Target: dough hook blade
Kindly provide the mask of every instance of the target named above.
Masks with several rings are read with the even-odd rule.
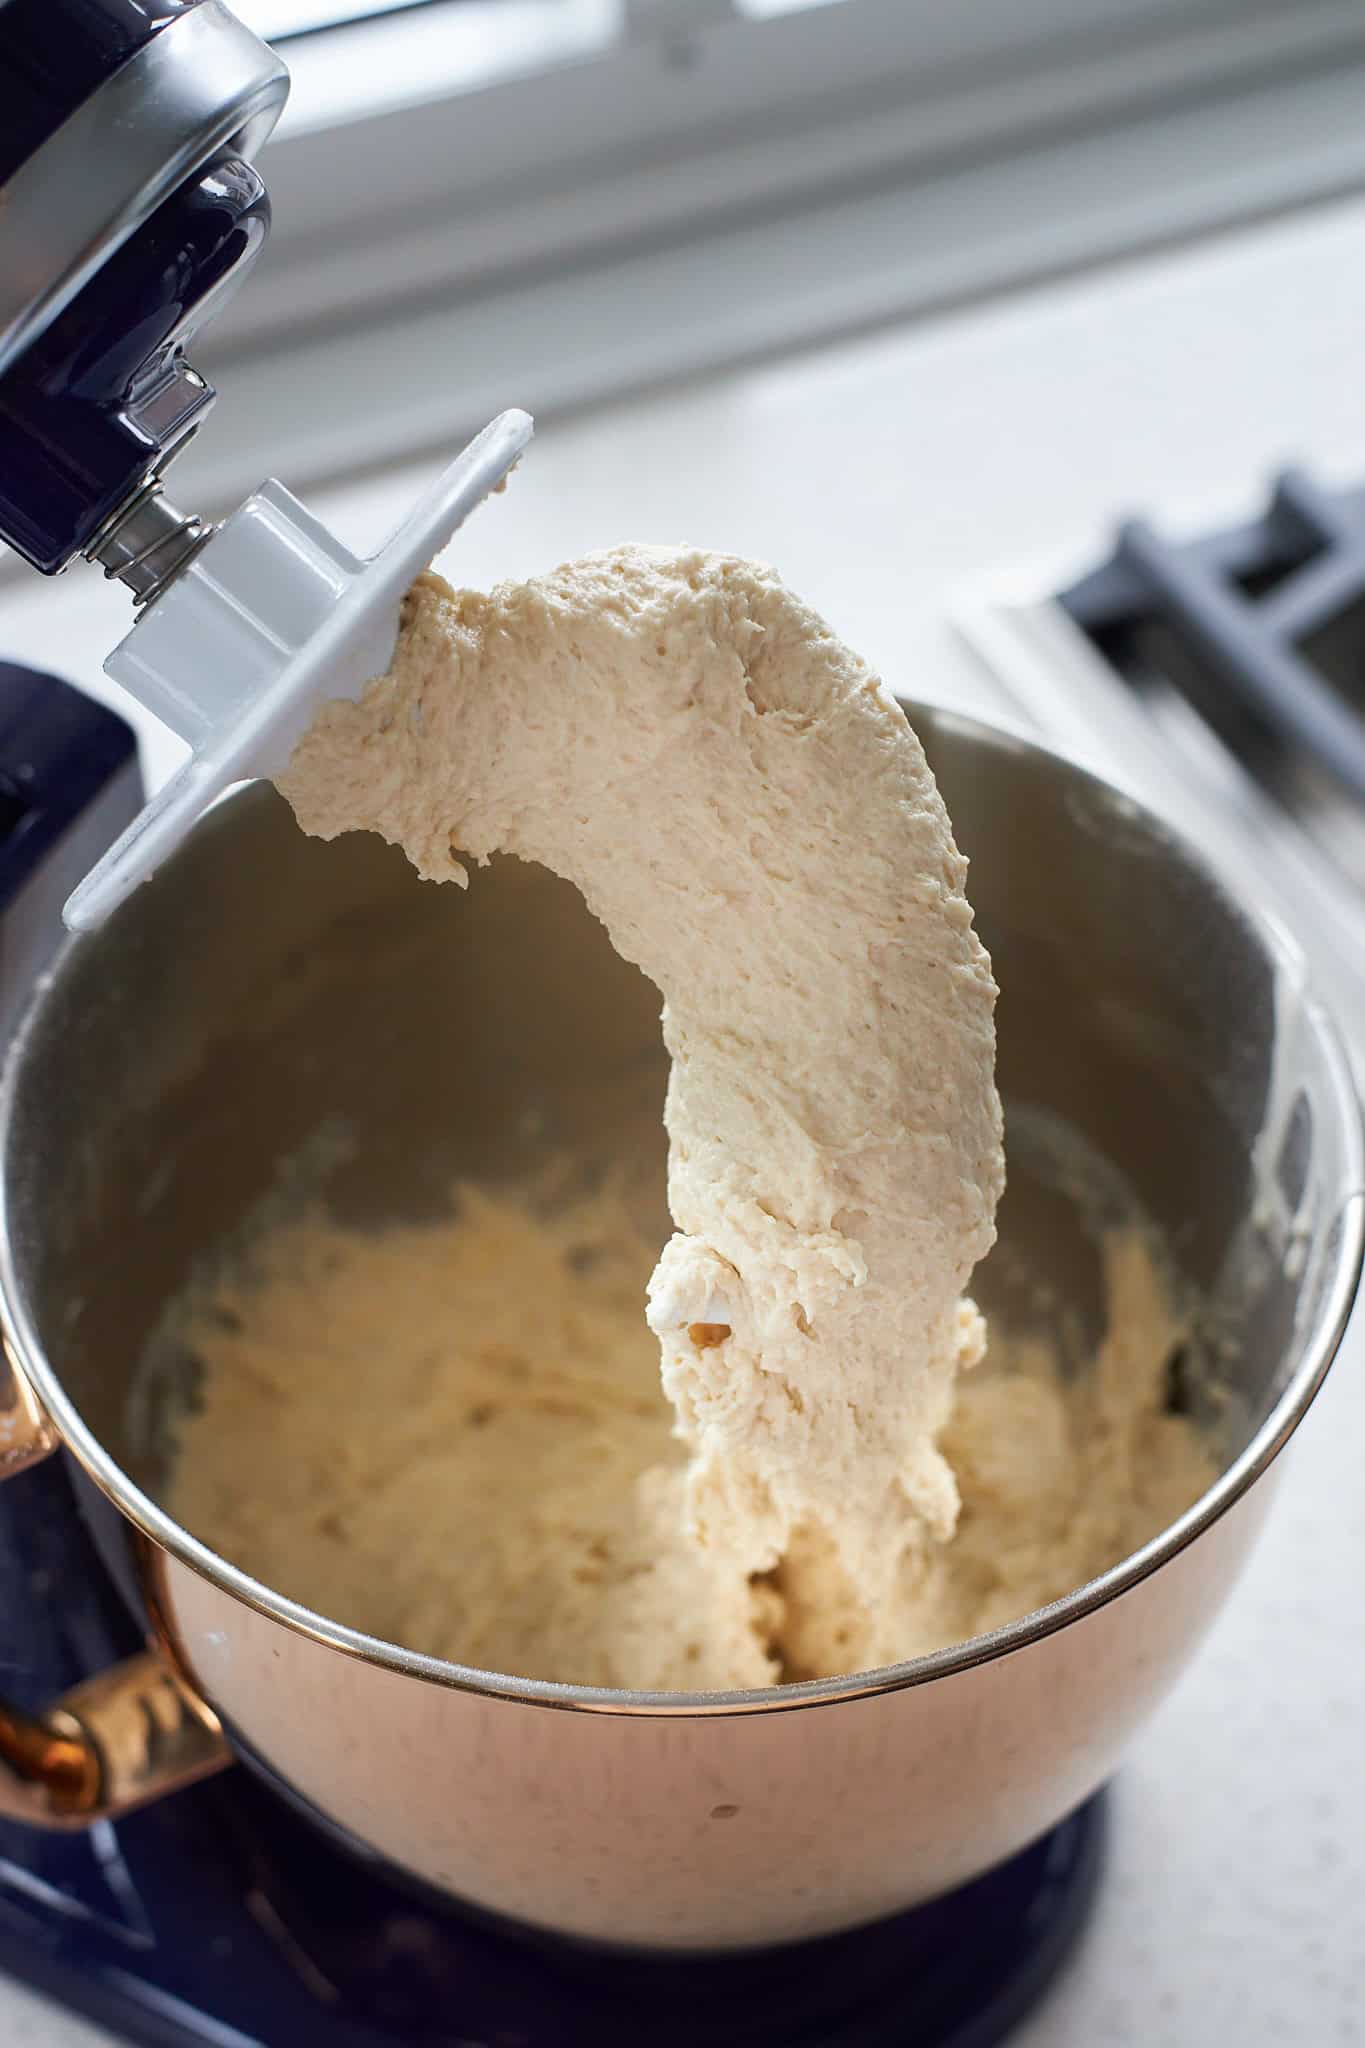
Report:
[[[483,500],[503,483],[530,441],[534,426],[528,414],[511,409],[498,417],[455,459],[373,559],[357,557],[275,479],[268,480],[201,543],[110,656],[104,671],[191,745],[191,755],[79,885],[63,908],[65,924],[77,932],[98,926],[172,852],[205,808],[234,782],[280,773],[323,700],[355,696],[388,666],[396,638],[401,600],[412,582]]]

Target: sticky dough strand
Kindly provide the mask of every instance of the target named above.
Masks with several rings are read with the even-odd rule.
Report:
[[[800,1527],[820,1529],[869,1608],[888,1596],[909,1552],[952,1533],[958,1493],[937,1445],[959,1366],[981,1352],[983,1329],[962,1289],[991,1242],[1004,1168],[994,1070],[994,983],[964,892],[966,869],[918,740],[870,671],[764,567],[701,552],[623,548],[487,594],[455,591],[428,575],[409,593],[392,667],[359,701],[325,706],[281,783],[305,829],[326,838],[365,828],[399,844],[426,878],[464,881],[463,860],[503,851],[539,862],[576,883],[618,949],[658,985],[672,1070],[665,1106],[673,1235],[649,1285],[648,1321],[660,1340],[663,1383],[690,1454],[685,1510],[694,1536],[753,1574],[773,1568]]]

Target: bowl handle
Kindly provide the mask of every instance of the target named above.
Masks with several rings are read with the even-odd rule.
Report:
[[[156,1652],[147,1650],[78,1685],[36,1714],[23,1713],[0,1697],[0,1817],[55,1829],[77,1829],[120,1815],[189,1785],[233,1761],[216,1715],[187,1682]],[[60,1441],[6,1343],[0,1363],[0,1481],[54,1452]]]
[[[38,1402],[15,1358],[7,1335],[3,1340],[3,1353],[0,1357],[0,1481],[13,1476],[54,1452],[59,1444],[58,1433]]]

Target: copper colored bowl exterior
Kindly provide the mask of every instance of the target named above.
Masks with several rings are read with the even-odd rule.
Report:
[[[1268,1473],[1332,1360],[1357,1287],[1361,1255],[1361,1136],[1348,1069],[1289,942],[1252,916],[1179,841],[1126,799],[1055,755],[948,714],[910,705],[972,865],[970,889],[1001,986],[1000,1064],[1012,1182],[979,1293],[989,1314],[1011,1312],[1011,1270],[1044,1278],[1094,1338],[1102,1315],[1095,1245],[1032,1141],[1060,1119],[1119,1167],[1206,1303],[1211,1343],[1204,1418],[1224,1468],[1211,1493],[1144,1552],[1045,1612],[963,1647],[872,1674],[754,1694],[639,1696],[533,1683],[426,1660],[311,1615],[203,1548],[156,1504],[165,1460],[138,1367],[156,1314],[192,1264],[269,1186],[278,1162],[342,1115],[356,1143],[328,1186],[339,1213],[363,1218],[435,1213],[454,1177],[533,1166],[536,1143],[633,1160],[656,1199],[662,1184],[657,996],[610,949],[571,891],[534,868],[497,863],[468,897],[424,887],[377,841],[305,842],[274,793],[258,785],[217,806],[178,857],[97,934],[71,944],[32,1009],[4,1082],[0,1289],[21,1399],[10,1427],[15,1460],[59,1440],[118,1511],[109,1561],[124,1577],[133,1558],[195,1762],[216,1730],[347,1835],[452,1895],[548,1929],[618,1943],[688,1950],[781,1941],[858,1924],[962,1883],[1030,1841],[1101,1783],[1196,1647],[1234,1580],[1272,1496]],[[21,1728],[12,1741],[0,1707],[0,1761],[41,1805],[34,1727],[103,1755],[96,1709]]]
[[[577,1712],[440,1688],[281,1628],[173,1559],[165,1565],[166,1607],[198,1682],[265,1761],[313,1804],[392,1860],[462,1898],[553,1930],[633,1945],[704,1949],[798,1939],[881,1917],[972,1877],[1040,1834],[1108,1778],[1133,1732],[1171,1684],[1217,1611],[1259,1525],[1269,1489],[1260,1488],[1157,1574],[1043,1640],[921,1683],[784,1711],[704,1713]]]

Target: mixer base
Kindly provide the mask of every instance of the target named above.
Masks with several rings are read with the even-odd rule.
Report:
[[[143,2048],[472,2048],[742,2048],[991,2048],[1041,1995],[1083,1927],[1102,1867],[1107,1814],[1102,1793],[1017,1857],[951,1895],[868,1928],[795,1947],[713,1958],[633,1958],[547,1940],[436,1908],[341,1850],[242,1768],[88,1835],[56,1835],[0,1824],[0,1968]],[[138,1638],[92,1557],[62,1467],[53,1460],[0,1491],[0,1617],[26,1616],[32,1640],[0,1643],[8,1671],[21,1663],[37,1694],[49,1696],[84,1670],[138,1647]],[[36,1608],[32,1582],[40,1577],[47,1598]]]

